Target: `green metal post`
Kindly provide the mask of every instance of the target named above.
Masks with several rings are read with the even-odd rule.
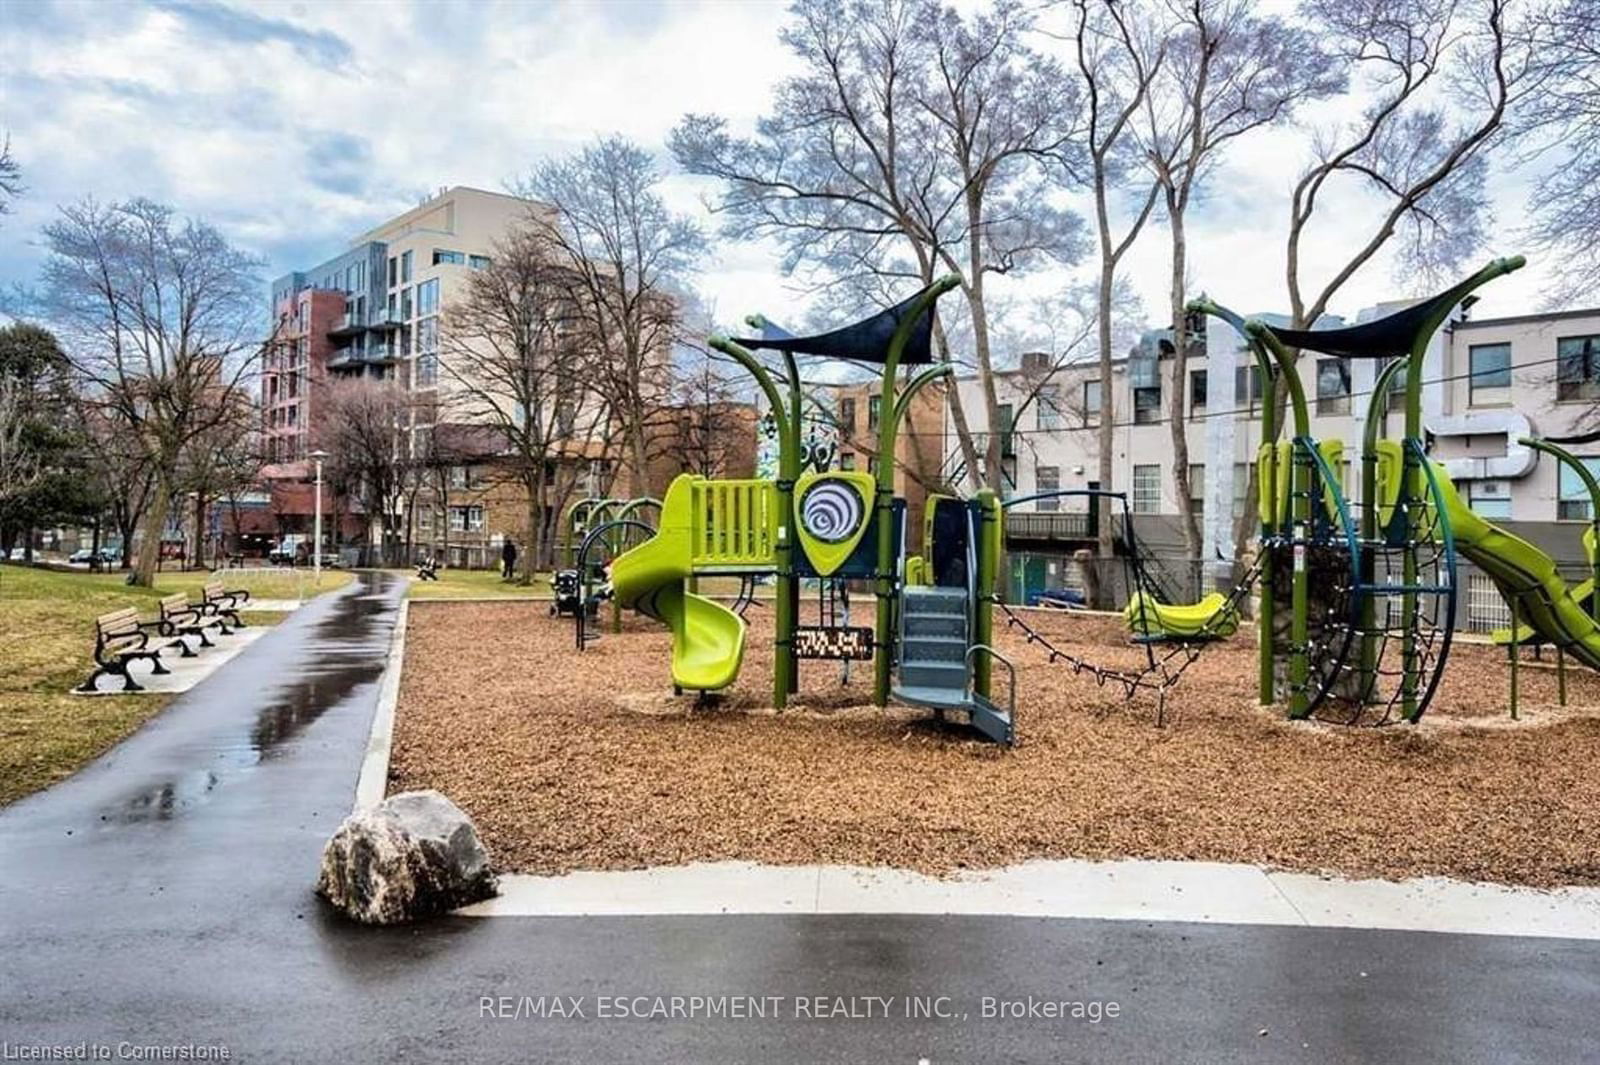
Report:
[[[1516,600],[1513,596],[1509,603],[1511,618],[1511,639],[1507,646],[1510,659],[1510,715],[1513,720],[1518,720],[1518,699],[1519,695],[1518,672],[1519,661],[1518,642],[1519,613]]]
[[[1002,520],[998,497],[990,488],[978,490],[975,497],[981,513],[976,550],[977,570],[974,584],[977,600],[973,605],[973,643],[993,647],[993,606],[997,573],[998,558],[990,546],[990,538],[984,531],[989,522]],[[974,656],[972,685],[975,693],[986,698],[990,698],[993,663],[990,655],[981,653]]]
[[[1364,423],[1361,459],[1361,554],[1359,576],[1362,584],[1371,587],[1375,582],[1375,568],[1378,510],[1376,482],[1377,444],[1385,432],[1389,390],[1395,377],[1409,365],[1409,358],[1400,358],[1391,362],[1381,370],[1376,380]],[[1362,702],[1375,699],[1377,674],[1376,600],[1371,594],[1362,594],[1360,601],[1360,621],[1362,632],[1359,648]]]
[[[767,399],[777,428],[779,444],[779,472],[777,482],[777,503],[780,515],[775,567],[779,588],[775,603],[775,659],[773,689],[775,709],[783,709],[789,693],[794,690],[792,647],[796,617],[796,601],[782,593],[785,581],[793,578],[792,554],[793,484],[799,473],[799,427],[791,421],[782,397],[771,376],[750,351],[728,338],[712,337],[708,343],[711,347],[735,359],[753,376]]]
[[[876,611],[874,677],[874,703],[880,706],[887,704],[890,691],[895,629],[895,609],[899,592],[896,556],[898,546],[893,527],[893,479],[895,459],[895,441],[898,425],[895,382],[901,355],[912,333],[924,315],[930,314],[937,298],[961,284],[960,275],[946,275],[927,287],[902,317],[887,347],[880,387],[880,418],[874,507],[878,522],[877,535]]]
[[[1518,443],[1552,456],[1561,464],[1572,470],[1584,484],[1590,498],[1591,508],[1591,531],[1595,538],[1597,549],[1594,556],[1588,559],[1593,588],[1600,593],[1600,482],[1581,459],[1564,448],[1550,442],[1530,437],[1520,437]],[[1591,599],[1591,616],[1600,624],[1600,594],[1592,594]]]

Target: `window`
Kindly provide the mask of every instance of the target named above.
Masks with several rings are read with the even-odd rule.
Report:
[[[400,298],[400,312],[401,320],[408,321],[413,317],[412,311],[413,307],[412,294],[412,288],[406,288],[401,291]]]
[[[459,265],[465,264],[466,260],[464,253],[452,250],[434,248],[432,255],[432,265],[450,264]]]
[[[1249,507],[1249,497],[1248,492],[1251,473],[1251,465],[1247,463],[1241,463],[1236,462],[1233,466],[1232,507],[1232,515],[1236,518],[1241,517]]]
[[[1160,465],[1134,465],[1133,470],[1133,495],[1132,508],[1135,513],[1152,514],[1160,512]]]
[[[397,283],[397,259],[394,257],[388,257],[388,287],[393,288]]]
[[[479,505],[471,506],[453,506],[449,508],[450,514],[450,528],[454,531],[474,532],[483,531],[483,507]]]
[[[400,261],[400,284],[409,284],[412,277],[412,270],[413,252],[408,250],[402,254]]]
[[[469,487],[470,481],[469,469],[465,466],[451,466],[449,470],[449,487],[456,489],[465,489]]]
[[[1056,430],[1062,426],[1062,414],[1060,405],[1059,386],[1055,384],[1040,385],[1037,395],[1036,426],[1042,430]]]
[[[1015,456],[1014,425],[1014,409],[1012,404],[1005,403],[998,405],[999,429],[1001,440],[1001,457]]]
[[[438,321],[436,317],[421,319],[417,324],[417,354],[423,354],[435,353],[438,349]]]
[[[298,397],[299,389],[300,376],[298,372],[291,372],[287,377],[287,397],[292,398]]]
[[[1557,345],[1558,371],[1557,400],[1600,400],[1600,336],[1591,335],[1559,338]]]
[[[840,469],[844,471],[854,471],[856,468],[856,455],[852,452],[843,452],[840,457]]]
[[[1134,412],[1134,424],[1157,424],[1161,419],[1161,387],[1157,386],[1138,387],[1133,390]]]
[[[417,286],[417,314],[421,317],[437,313],[439,304],[440,281],[436,278],[423,282]]]
[[[1488,519],[1511,519],[1511,502],[1507,484],[1502,481],[1485,480],[1469,482],[1469,506],[1478,516]]]
[[[1189,494],[1192,513],[1197,516],[1203,515],[1204,511],[1205,483],[1205,464],[1190,464],[1188,468]]]
[[[290,405],[286,410],[286,424],[290,427],[295,427],[298,423],[298,418],[299,404]]]
[[[1511,347],[1509,343],[1476,345],[1469,347],[1469,404],[1474,405],[1500,405],[1509,403],[1511,379]]]
[[[1592,520],[1590,496],[1580,476],[1563,462],[1559,467],[1557,520]],[[1600,475],[1600,458],[1585,458],[1580,459],[1592,474]]]
[[[1403,370],[1397,372],[1390,382],[1385,412],[1404,412],[1407,373]],[[1374,382],[1395,358],[1378,359],[1374,365]]]
[[[875,395],[868,398],[868,431],[874,431],[879,428],[881,413],[881,396]]]
[[[492,265],[492,260],[490,257],[481,255],[468,255],[468,266],[474,270],[480,270],[485,269]]]
[[[848,434],[854,434],[856,426],[856,401],[852,396],[839,399],[838,418],[842,431]]]
[[[1083,387],[1083,427],[1094,427],[1099,425],[1100,421],[1102,404],[1101,399],[1101,383],[1098,379],[1084,382]]]
[[[1208,375],[1206,370],[1190,371],[1189,379],[1190,413],[1191,418],[1201,417],[1206,413],[1208,404]]]
[[[1251,364],[1251,366],[1238,366],[1235,371],[1235,402],[1239,407],[1247,409],[1253,413],[1261,404],[1263,397],[1263,381],[1259,368]]]
[[[1058,491],[1060,487],[1060,467],[1053,465],[1037,465],[1035,469],[1035,491],[1040,493]],[[1039,499],[1034,508],[1042,512],[1054,512],[1059,510],[1060,502],[1059,498]]]
[[[1341,357],[1317,359],[1317,414],[1322,415],[1350,414],[1351,378],[1349,360]]]

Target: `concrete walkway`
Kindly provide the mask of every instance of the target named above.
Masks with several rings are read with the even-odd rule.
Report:
[[[59,786],[0,812],[0,1040],[12,1049],[81,1043],[165,1047],[227,1047],[235,1062],[870,1062],[1251,1061],[1564,1062],[1585,1060],[1600,1043],[1600,950],[1572,939],[1192,923],[967,916],[841,915],[451,918],[404,930],[359,929],[327,916],[311,892],[321,845],[352,803],[403,582],[365,573],[357,584],[309,603],[97,763]],[[618,1016],[619,1009],[665,1013],[652,1019]],[[1041,1003],[1080,1003],[1055,1017]]]

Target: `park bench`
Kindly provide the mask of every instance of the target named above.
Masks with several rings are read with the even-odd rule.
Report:
[[[102,675],[120,675],[124,681],[123,691],[142,691],[142,687],[134,681],[129,668],[132,661],[142,658],[150,660],[157,675],[171,672],[160,660],[161,649],[149,647],[149,629],[158,628],[160,622],[140,622],[136,608],[130,607],[98,616],[96,623],[95,669],[79,690],[87,692],[97,691],[96,683]]]
[[[214,626],[224,632],[221,620],[207,617],[197,605],[190,603],[184,593],[178,592],[160,599],[157,629],[162,636],[174,640],[167,646],[181,649],[182,657],[195,657],[197,652],[189,646],[184,637],[189,636],[198,637],[200,647],[214,647],[205,630]]]
[[[216,619],[220,631],[224,636],[230,633],[230,625],[234,628],[246,627],[239,615],[238,608],[249,601],[249,592],[242,589],[227,590],[219,581],[205,583],[202,589],[200,602],[196,605],[203,616]]]

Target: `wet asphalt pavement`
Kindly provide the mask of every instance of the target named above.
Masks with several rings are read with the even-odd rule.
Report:
[[[449,919],[406,930],[355,929],[327,915],[311,891],[322,843],[349,811],[403,582],[364,574],[355,586],[305,607],[103,759],[57,787],[0,812],[0,1045],[105,1045],[109,1060],[129,1060],[130,1046],[226,1046],[235,1062],[971,1062],[1166,1061],[1575,1062],[1600,1060],[1600,944],[1560,940],[1321,929],[997,918],[837,917]],[[737,995],[760,1000],[766,1018],[605,1019],[601,995],[637,997],[634,1008]],[[1038,999],[1117,1003],[1115,1019],[984,1018],[984,996],[1021,1001]],[[912,998],[935,1018],[906,1018]]]

